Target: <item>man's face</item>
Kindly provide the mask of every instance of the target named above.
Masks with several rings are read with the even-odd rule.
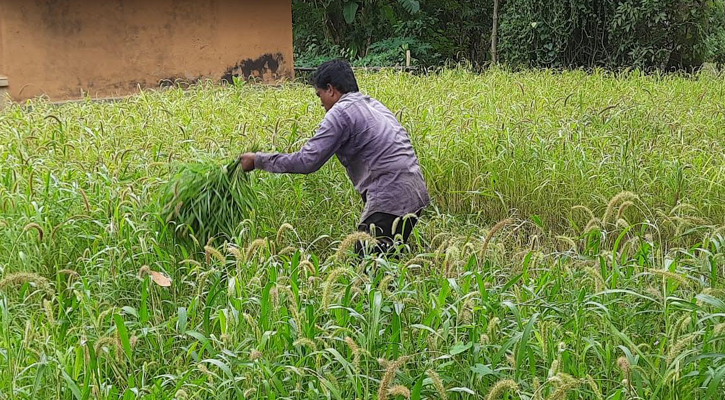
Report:
[[[339,99],[339,92],[330,85],[324,89],[320,88],[316,88],[316,95],[320,98],[322,105],[326,111],[329,111]]]

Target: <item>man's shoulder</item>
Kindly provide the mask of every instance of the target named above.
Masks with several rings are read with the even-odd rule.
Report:
[[[342,108],[348,107],[354,104],[364,100],[370,97],[365,95],[360,92],[351,92],[344,95],[334,106],[338,106],[338,105]]]
[[[347,95],[340,99],[328,112],[327,118],[336,119],[338,120],[343,119],[350,122],[360,119],[367,119],[363,116],[368,114],[367,110],[371,110],[375,113],[392,114],[381,102],[370,96],[359,92],[355,92]]]
[[[341,111],[348,111],[356,107],[365,106],[371,107],[377,109],[381,107],[385,108],[385,106],[379,101],[371,96],[364,94],[360,92],[354,92],[346,95],[342,98],[338,102],[333,108],[333,109],[337,108]]]
[[[347,101],[343,101],[344,99],[337,102],[325,115],[324,119],[332,123],[338,124],[342,123],[346,124],[350,122],[352,118],[350,114],[355,114],[349,112],[349,108],[354,103]]]
[[[350,93],[345,95],[329,110],[327,114],[331,117],[344,117],[349,118],[350,114],[349,112],[351,108],[353,108],[367,97],[358,92]]]

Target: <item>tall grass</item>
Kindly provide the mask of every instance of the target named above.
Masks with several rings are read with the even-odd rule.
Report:
[[[201,162],[182,165],[166,185],[159,200],[161,224],[171,224],[179,237],[190,237],[198,242],[200,240],[205,243],[219,236],[228,237],[235,235],[238,226],[245,220],[253,217],[252,213],[255,208],[255,193],[247,175],[241,169],[236,159],[225,165],[218,165],[213,162]]]
[[[271,151],[295,151],[314,130],[324,113],[310,89],[301,85],[220,87],[206,83],[188,91],[147,92],[116,103],[85,102],[57,107],[38,100],[0,113],[0,399],[336,398],[671,399],[720,399],[725,388],[725,165],[722,155],[725,120],[725,82],[707,75],[695,77],[538,72],[472,74],[460,69],[429,76],[383,73],[360,75],[361,87],[394,110],[411,134],[434,201],[411,238],[410,254],[398,260],[367,258],[358,265],[347,255],[344,240],[354,227],[362,205],[337,161],[311,176],[250,175],[249,188],[255,198],[253,210],[225,209],[214,221],[230,234],[197,242],[178,239],[156,202],[169,188],[178,164],[207,160],[220,166],[254,144]]]

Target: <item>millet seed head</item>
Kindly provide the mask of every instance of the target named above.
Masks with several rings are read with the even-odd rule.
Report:
[[[494,384],[486,398],[486,400],[495,400],[500,398],[505,392],[509,391],[513,392],[519,390],[519,386],[515,381],[508,379],[504,380],[501,380]]]

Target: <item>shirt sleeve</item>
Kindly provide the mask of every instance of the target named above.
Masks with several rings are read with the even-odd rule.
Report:
[[[296,153],[285,154],[255,153],[255,168],[275,173],[309,174],[317,171],[324,165],[349,137],[349,118],[343,109],[334,109],[328,112],[314,136]]]

